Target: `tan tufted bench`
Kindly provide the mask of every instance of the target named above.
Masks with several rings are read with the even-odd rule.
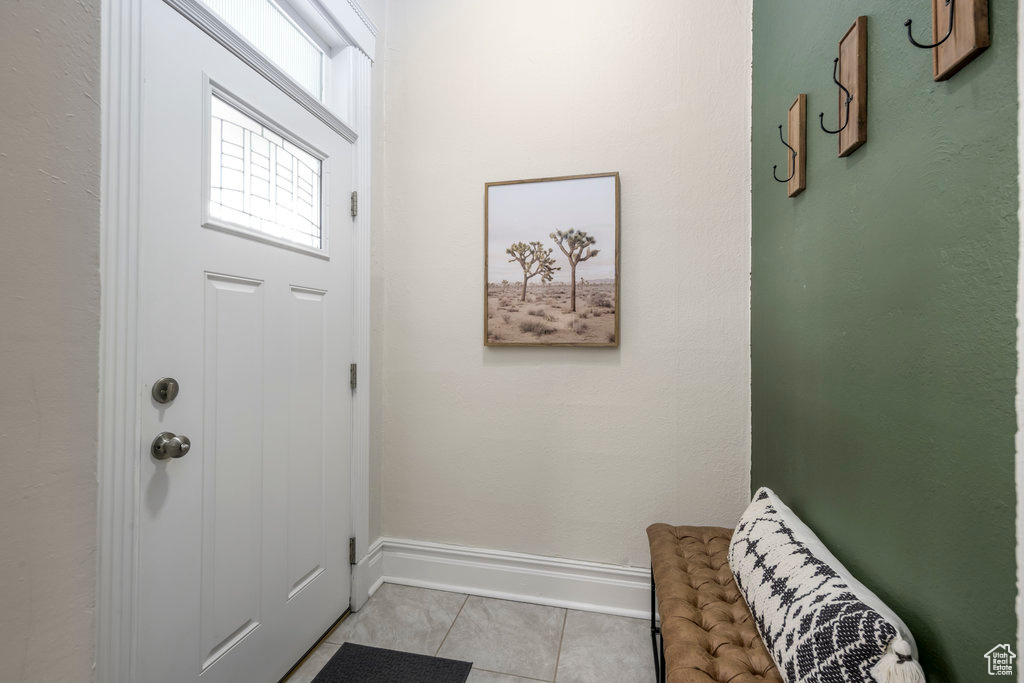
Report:
[[[647,529],[650,545],[652,569],[652,640],[659,679],[666,683],[750,683],[756,681],[779,683],[783,680],[758,633],[752,616],[735,582],[727,560],[728,548],[733,530],[717,527],[671,526],[667,524],[654,524]],[[655,593],[661,622],[660,629],[655,622]]]

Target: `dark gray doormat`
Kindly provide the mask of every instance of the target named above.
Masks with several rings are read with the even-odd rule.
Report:
[[[314,679],[312,683],[463,683],[468,679],[473,663],[359,645],[345,642]]]

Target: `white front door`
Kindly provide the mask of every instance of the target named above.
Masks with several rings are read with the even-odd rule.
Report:
[[[136,678],[140,683],[183,683],[197,680],[236,683],[276,682],[349,606],[349,470],[352,400],[348,384],[353,314],[349,198],[352,188],[352,145],[160,0],[143,2],[141,147],[140,338],[143,449],[140,488]],[[153,384],[162,376],[176,379],[181,390],[173,401],[164,404],[150,395]],[[161,459],[150,455],[150,441],[163,432],[168,442]],[[191,448],[179,458],[181,439],[189,438]]]

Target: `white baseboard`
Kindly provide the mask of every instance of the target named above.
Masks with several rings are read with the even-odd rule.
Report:
[[[353,607],[357,604],[356,595],[371,595],[382,582],[412,586],[638,618],[650,618],[650,569],[629,567],[495,550],[389,538],[381,538],[371,546],[366,557],[355,568]]]

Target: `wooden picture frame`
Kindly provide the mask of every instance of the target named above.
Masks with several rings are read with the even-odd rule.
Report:
[[[484,183],[484,345],[491,347],[618,347],[620,339],[619,309],[620,295],[620,180],[617,172]]]

